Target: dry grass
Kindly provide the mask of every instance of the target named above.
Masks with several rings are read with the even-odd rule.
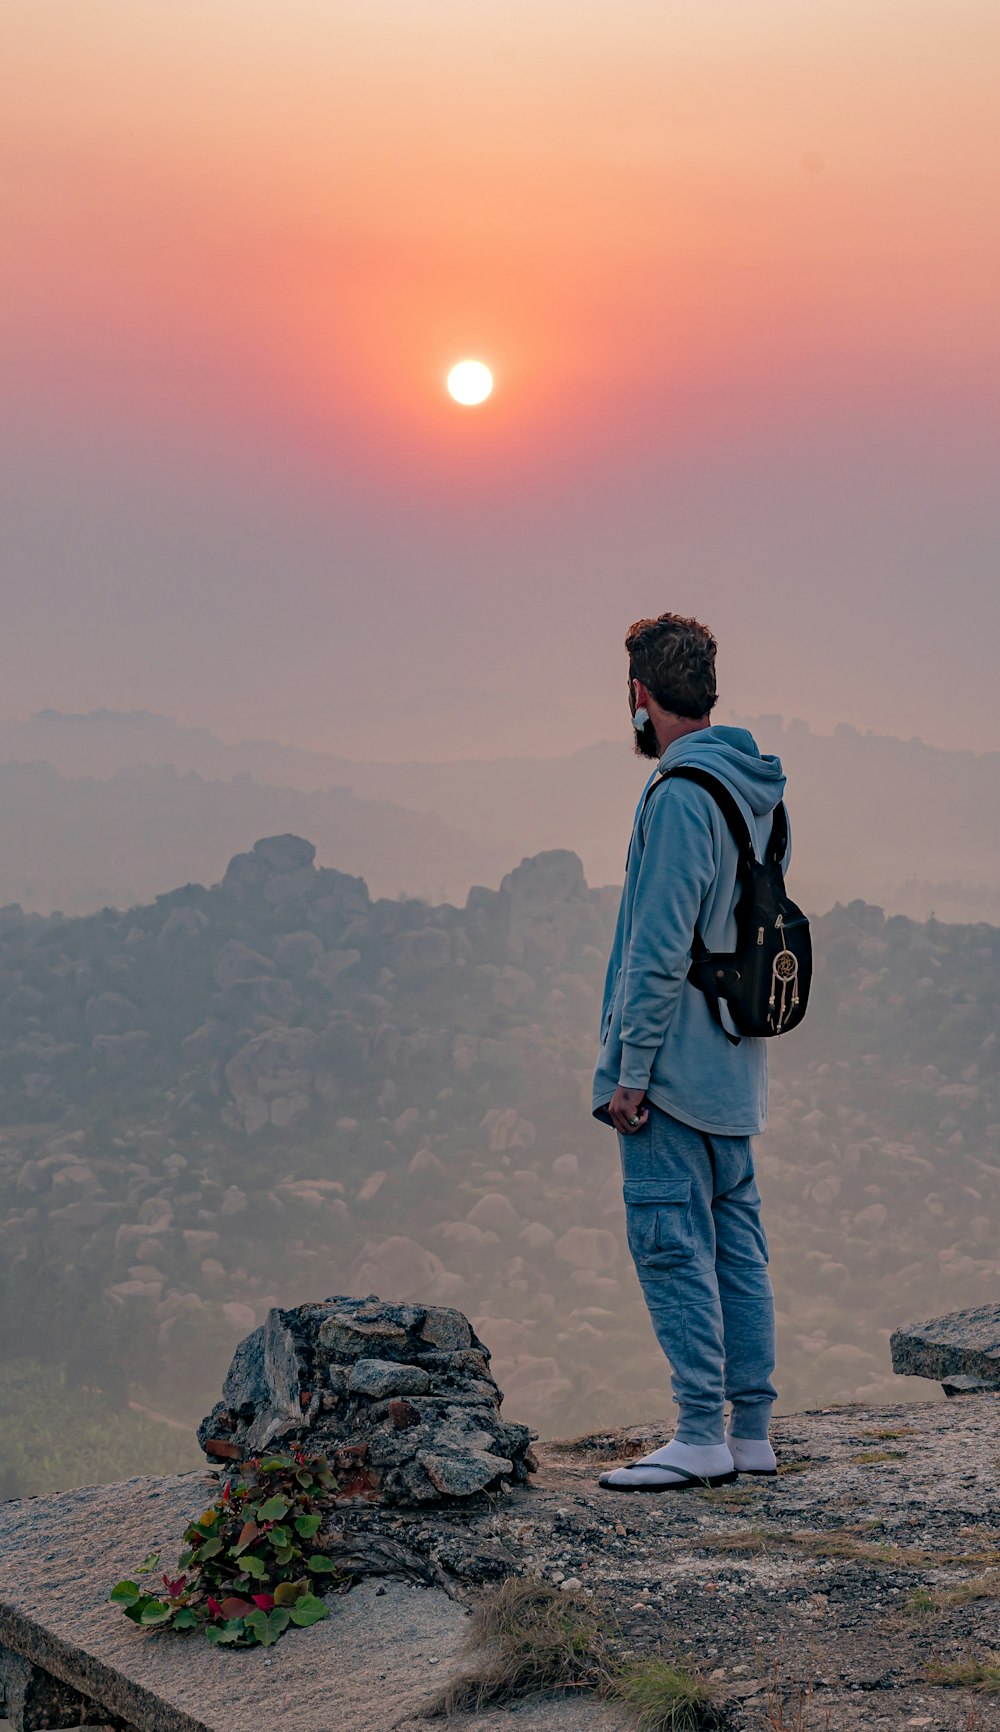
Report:
[[[785,1542],[787,1537],[779,1532],[755,1527],[736,1532],[705,1533],[697,1535],[694,1543],[699,1550],[703,1549],[717,1552],[752,1555],[758,1555],[773,1549],[777,1544]]]
[[[895,1429],[875,1428],[860,1434],[866,1438],[883,1441],[889,1441],[912,1435],[914,1428],[906,1427]]]
[[[477,1661],[455,1678],[423,1710],[436,1716],[466,1710],[473,1713],[539,1692],[599,1689],[607,1684],[612,1670],[607,1649],[588,1602],[536,1578],[508,1577],[496,1591],[482,1600],[472,1617],[466,1648],[477,1655]]]
[[[1000,1693],[1000,1653],[990,1653],[977,1656],[970,1652],[958,1661],[934,1660],[927,1667],[927,1677],[929,1683],[945,1687],[967,1688],[988,1693]]]
[[[547,1441],[545,1448],[556,1455],[599,1455],[603,1458],[617,1460],[631,1460],[657,1446],[654,1436],[638,1438],[629,1430],[621,1428],[615,1430]]]
[[[921,1587],[908,1596],[904,1604],[903,1610],[910,1615],[920,1617],[927,1615],[937,1610],[937,1603],[934,1596],[925,1588]]]
[[[713,1488],[693,1488],[689,1494],[705,1502],[733,1506],[743,1506],[753,1503],[753,1493],[738,1484]]]
[[[862,1465],[873,1464],[904,1459],[904,1452],[889,1450],[867,1450],[856,1453],[848,1458],[851,1464]]]
[[[910,1595],[906,1603],[906,1610],[918,1615],[931,1612],[939,1612],[981,1600],[1000,1598],[1000,1570],[991,1570],[945,1587],[932,1589],[920,1588]]]
[[[987,1728],[978,1712],[973,1706],[967,1710],[966,1718],[962,1727],[962,1732],[987,1732]]]
[[[654,1656],[625,1669],[607,1686],[605,1694],[625,1705],[634,1719],[638,1732],[704,1732],[726,1725],[726,1717],[716,1704],[711,1685],[683,1659]]]
[[[764,1726],[767,1732],[819,1732],[819,1726],[813,1715],[813,1691],[811,1685],[803,1686],[786,1693],[782,1689],[780,1683],[775,1681],[768,1690],[764,1712]],[[829,1711],[825,1711],[823,1722],[823,1732],[827,1732],[831,1725]]]
[[[706,1533],[698,1536],[696,1548],[736,1554],[758,1555],[784,1548],[806,1553],[814,1557],[914,1569],[952,1566],[965,1567],[990,1566],[1000,1562],[1000,1554],[995,1550],[953,1554],[934,1553],[924,1548],[902,1546],[886,1542],[873,1542],[863,1537],[864,1532],[873,1530],[866,1524],[860,1529],[843,1528],[826,1534],[806,1531],[785,1532],[779,1529],[752,1528],[737,1532]]]
[[[541,1579],[510,1577],[481,1601],[473,1616],[466,1645],[472,1663],[422,1708],[425,1716],[445,1716],[464,1711],[474,1714],[534,1695],[582,1691],[620,1702],[627,1709],[639,1732],[722,1732],[728,1722],[725,1710],[716,1704],[711,1687],[697,1669],[679,1656],[650,1656],[626,1665],[614,1658],[589,1601],[557,1589]]]

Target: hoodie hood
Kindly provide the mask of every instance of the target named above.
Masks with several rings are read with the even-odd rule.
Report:
[[[683,765],[701,768],[719,778],[755,817],[761,817],[772,811],[783,798],[786,780],[780,759],[775,754],[762,754],[750,732],[742,727],[714,726],[683,736],[671,744],[659,759],[658,770],[665,770]]]

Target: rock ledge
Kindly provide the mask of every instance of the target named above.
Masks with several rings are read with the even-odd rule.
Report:
[[[951,1313],[942,1317],[904,1326],[893,1333],[890,1342],[893,1369],[896,1373],[934,1378],[941,1381],[947,1394],[969,1393],[979,1390],[1000,1390],[1000,1304],[996,1303]]]

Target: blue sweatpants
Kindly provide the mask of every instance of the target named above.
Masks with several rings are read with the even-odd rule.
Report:
[[[724,1402],[731,1401],[731,1430],[736,1437],[766,1439],[771,1408],[777,1392],[771,1380],[775,1359],[774,1304],[750,1138],[706,1134],[681,1123],[647,1100],[648,1122],[633,1134],[617,1132],[622,1164],[628,1241],[657,1338],[671,1366],[671,1387],[679,1412],[675,1436],[684,1443],[710,1445],[724,1442]]]

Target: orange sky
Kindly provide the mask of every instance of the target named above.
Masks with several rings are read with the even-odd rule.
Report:
[[[13,548],[13,568],[50,610],[81,573],[48,543],[51,512],[78,511],[90,527],[85,563],[93,571],[122,559],[111,486],[126,464],[132,490],[148,498],[148,534],[165,518],[186,518],[186,560],[208,550],[227,595],[241,574],[217,571],[227,524],[266,497],[275,566],[288,567],[287,517],[309,518],[310,553],[281,578],[319,612],[316,568],[328,557],[329,631],[368,629],[361,599],[353,594],[363,564],[391,603],[417,569],[426,600],[447,610],[464,593],[468,635],[447,640],[457,656],[498,625],[492,602],[479,613],[457,566],[448,574],[449,526],[471,535],[483,587],[540,608],[546,632],[582,584],[616,672],[621,635],[634,616],[669,605],[699,606],[744,634],[750,611],[739,601],[733,571],[748,551],[824,632],[836,570],[808,567],[808,550],[833,517],[854,551],[890,542],[884,622],[926,605],[936,571],[912,566],[918,535],[906,501],[940,485],[933,527],[972,537],[967,606],[983,601],[994,552],[1000,250],[996,97],[1000,72],[1000,9],[993,0],[0,0],[1,423],[40,523],[23,519]],[[260,700],[239,682],[247,650],[209,687],[175,644],[136,627],[102,662],[96,633],[84,678],[28,602],[10,709],[60,701],[45,682],[41,645],[81,706],[133,702],[140,690],[189,719],[246,727]],[[799,643],[789,702],[822,726],[842,717],[891,729],[893,705],[865,705],[877,666],[819,672]],[[480,354],[494,368],[498,389],[488,406],[470,415],[454,407],[442,380],[453,359]],[[912,691],[900,675],[898,732],[914,731],[927,700],[917,661],[935,652],[935,633],[913,639]],[[519,690],[541,677],[514,629],[488,677]],[[362,748],[342,735],[348,711],[301,721],[310,743]],[[133,570],[151,623],[171,586],[167,568]],[[416,747],[442,756],[457,714],[428,719]],[[938,699],[927,736],[959,740],[967,724]],[[257,729],[295,733],[293,684]],[[620,693],[586,713],[589,736],[617,727]],[[733,694],[772,710],[766,682],[740,672]],[[469,747],[504,751],[499,705]],[[732,537],[718,539],[718,500],[739,498]],[[609,553],[634,561],[635,588],[607,575]],[[658,548],[683,548],[682,570],[657,578]],[[525,549],[537,549],[541,582],[524,575]]]

